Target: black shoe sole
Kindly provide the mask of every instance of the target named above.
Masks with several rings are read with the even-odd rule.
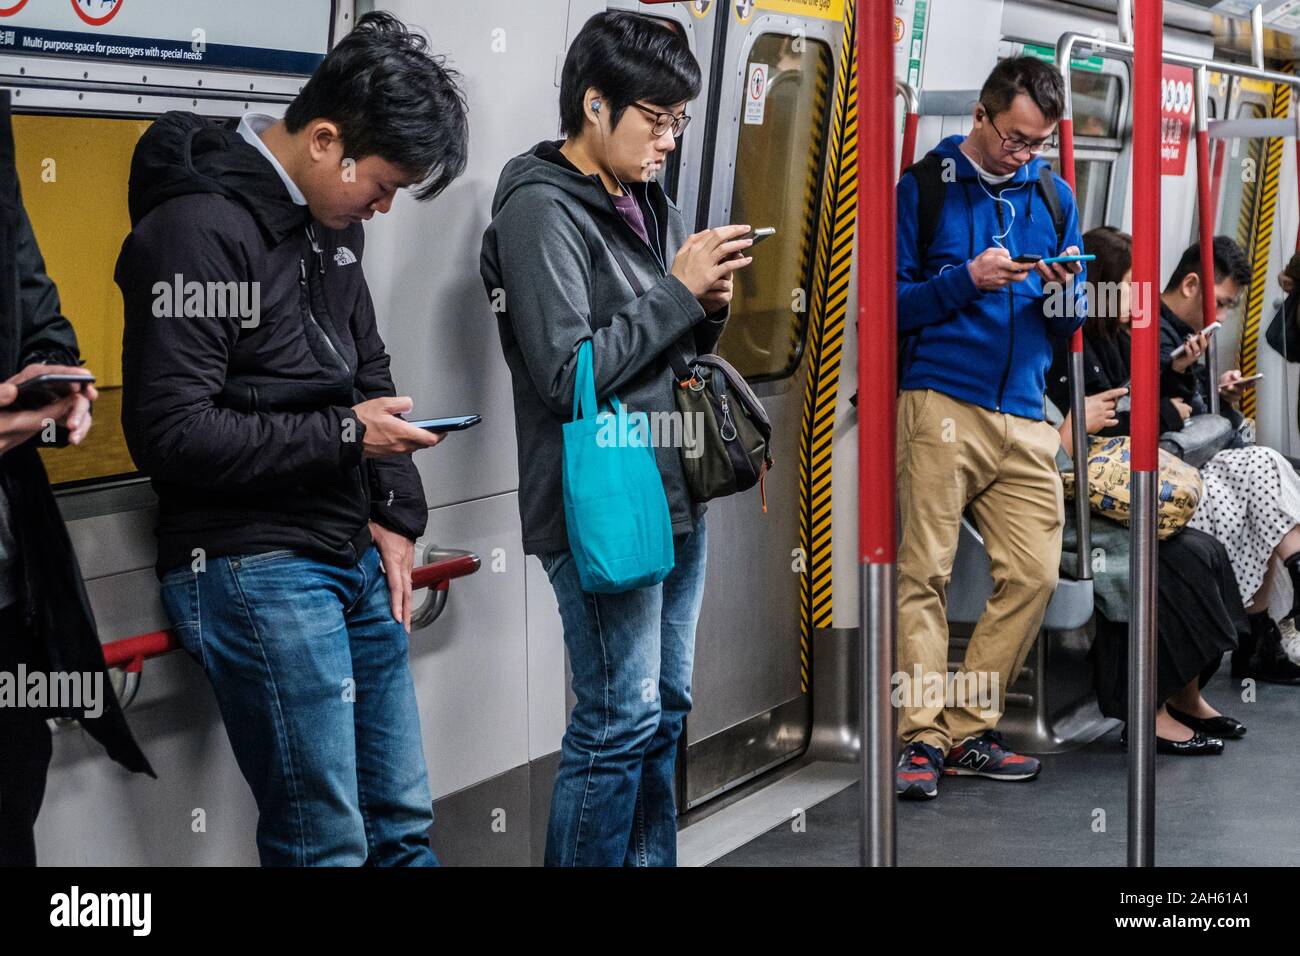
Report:
[[[898,799],[903,800],[914,800],[912,801],[935,799],[938,795],[938,791],[937,787],[932,791],[927,792],[918,784],[912,784],[902,791],[897,793]]]

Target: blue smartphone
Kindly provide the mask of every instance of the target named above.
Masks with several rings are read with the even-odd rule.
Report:
[[[481,415],[467,415],[445,418],[409,421],[408,423],[416,427],[433,432],[457,431],[467,429],[481,422]]]
[[[1069,255],[1045,258],[1040,261],[1044,264],[1086,262],[1090,262],[1096,259],[1096,255],[1086,254],[1084,255]]]

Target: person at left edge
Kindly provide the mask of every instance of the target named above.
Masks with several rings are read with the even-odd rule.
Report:
[[[414,541],[424,531],[428,509],[411,453],[439,439],[397,418],[411,400],[397,397],[362,269],[363,221],[390,209],[397,189],[412,186],[418,200],[434,197],[466,168],[467,124],[463,94],[417,35],[388,13],[371,13],[331,50],[281,120],[245,114],[236,132],[188,113],[168,113],[145,132],[133,160],[128,200],[133,226],[120,254],[116,277],[125,302],[123,426],[130,450],[159,495],[158,563],[164,605],[181,642],[210,678],[235,756],[259,806],[257,845],[263,865],[436,865],[428,839],[432,807],[407,649]],[[227,290],[225,296],[187,294],[192,288]]]
[[[101,714],[0,704],[0,866],[33,866],[37,863],[34,825],[43,800],[53,747],[48,717],[76,717],[115,761],[132,771],[155,775],[133,737],[107,675],[96,624],[76,556],[38,452],[49,422],[56,423],[55,444],[79,445],[91,428],[91,403],[97,394],[90,385],[38,410],[13,411],[19,384],[37,375],[82,372],[74,327],[62,313],[58,289],[48,273],[19,189],[7,90],[0,93],[0,275],[6,276],[0,303],[0,674],[16,675],[21,666],[29,672],[95,675],[104,689]]]

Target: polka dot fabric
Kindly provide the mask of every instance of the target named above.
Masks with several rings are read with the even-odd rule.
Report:
[[[1273,550],[1290,529],[1300,523],[1300,479],[1288,461],[1273,449],[1262,445],[1220,451],[1201,470],[1205,487],[1201,503],[1189,522],[1190,527],[1213,535],[1226,547],[1237,579],[1243,603],[1249,605],[1264,582]]]

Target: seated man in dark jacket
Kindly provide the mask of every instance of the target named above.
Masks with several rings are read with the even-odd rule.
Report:
[[[370,14],[326,58],[280,121],[248,113],[234,132],[181,112],[164,115],[141,139],[133,161],[129,197],[133,229],[122,249],[116,277],[125,301],[123,428],[132,454],[159,494],[159,572],[166,608],[179,638],[212,681],[235,755],[259,805],[258,846],[263,864],[437,864],[426,837],[433,815],[414,689],[407,658],[414,540],[424,531],[428,509],[411,453],[439,439],[397,418],[412,405],[395,393],[362,268],[363,221],[390,209],[396,189],[415,185],[417,199],[433,198],[465,169],[466,117],[462,94],[416,36],[389,14]]]
[[[1200,246],[1198,242],[1185,251],[1161,295],[1160,312],[1161,397],[1182,399],[1190,406],[1191,414],[1207,414],[1210,410],[1211,383],[1208,364],[1198,361],[1210,344],[1203,333],[1202,298],[1205,290],[1201,279]],[[1218,236],[1213,240],[1215,317],[1222,322],[1237,306],[1251,279],[1248,260],[1236,242],[1225,236]],[[1241,371],[1234,369],[1223,372],[1217,385],[1221,397],[1220,414],[1229,419],[1235,430],[1244,420],[1235,406],[1241,394]],[[1173,353],[1181,346],[1184,352],[1176,358]],[[1233,447],[1241,447],[1241,439],[1234,439]]]
[[[43,374],[83,373],[74,329],[61,312],[58,290],[49,275],[23,203],[16,174],[8,92],[0,92],[0,311],[0,678],[12,688],[27,685],[17,674],[50,673],[50,688],[63,684],[53,674],[78,676],[80,701],[0,698],[0,866],[36,865],[33,827],[43,799],[53,745],[47,719],[52,716],[76,717],[112,758],[131,771],[153,773],[131,734],[105,672],[104,659],[79,567],[36,447],[43,442],[80,444],[91,427],[90,402],[97,396],[93,387],[76,385],[69,394],[36,407],[18,407],[19,385]]]

